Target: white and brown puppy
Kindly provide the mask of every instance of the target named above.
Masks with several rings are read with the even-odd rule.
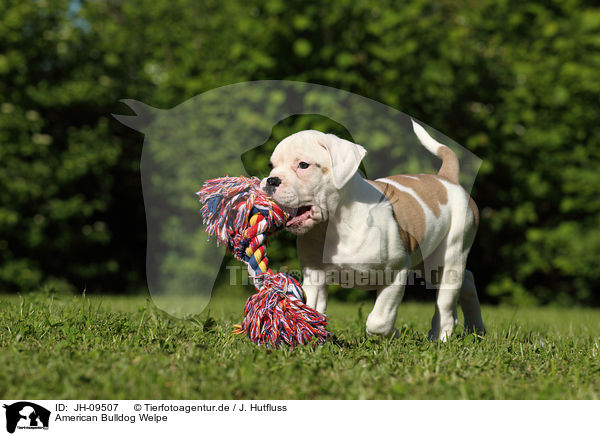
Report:
[[[260,185],[280,205],[294,211],[295,217],[287,222],[286,229],[298,235],[298,252],[304,276],[303,286],[310,306],[325,313],[328,293],[327,285],[333,278],[345,278],[344,285],[361,289],[376,289],[378,294],[374,307],[367,320],[366,327],[368,333],[390,336],[397,332],[395,325],[398,307],[403,297],[408,271],[423,262],[426,279],[437,277],[437,299],[429,338],[447,340],[457,324],[457,304],[460,299],[467,331],[485,332],[472,273],[464,268],[476,232],[478,220],[477,208],[468,194],[458,183],[459,171],[458,159],[452,150],[436,141],[419,125],[413,121],[413,128],[421,143],[430,151],[442,159],[443,163],[437,175],[424,174],[391,176],[373,181],[366,180],[356,171],[366,152],[363,147],[333,135],[311,130],[298,132],[286,138],[278,144],[271,157],[271,173]]]

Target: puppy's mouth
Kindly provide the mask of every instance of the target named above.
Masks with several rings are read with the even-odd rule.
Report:
[[[283,209],[291,216],[286,223],[286,228],[292,228],[300,227],[310,219],[313,217],[313,205],[306,205],[296,208],[291,208],[287,207]]]

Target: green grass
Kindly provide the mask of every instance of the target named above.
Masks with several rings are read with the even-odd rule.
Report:
[[[339,341],[321,346],[269,352],[252,344],[245,337],[231,335],[232,325],[240,321],[243,300],[216,300],[209,305],[210,313],[185,321],[172,318],[154,308],[150,301],[142,297],[53,297],[41,294],[25,296],[0,296],[0,398],[101,399],[402,399],[598,399],[600,395],[600,311],[591,309],[532,308],[528,309],[484,307],[484,318],[489,333],[479,342],[472,336],[456,336],[447,343],[435,343],[425,340],[433,304],[406,303],[401,305],[398,322],[402,338],[393,340],[366,337],[363,324],[372,305],[330,302],[330,328]]]

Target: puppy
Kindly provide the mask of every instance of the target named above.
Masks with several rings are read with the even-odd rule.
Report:
[[[437,175],[424,174],[391,176],[373,181],[364,179],[356,170],[367,151],[360,145],[314,130],[301,131],[286,138],[277,145],[270,159],[271,172],[261,183],[261,188],[294,216],[286,224],[287,230],[298,235],[297,246],[303,273],[303,285],[309,305],[324,314],[326,308],[328,293],[327,285],[333,282],[360,289],[374,289],[378,291],[376,302],[366,322],[366,333],[387,336],[397,335],[395,322],[409,271],[419,265],[423,266],[426,280],[437,287],[436,305],[428,338],[445,341],[452,334],[457,322],[457,304],[460,299],[467,332],[485,333],[472,272],[465,270],[467,257],[474,239],[478,223],[477,206],[459,183],[459,162],[454,152],[448,147],[436,141],[419,125],[413,121],[413,129],[421,143],[431,152],[442,159],[442,165]]]

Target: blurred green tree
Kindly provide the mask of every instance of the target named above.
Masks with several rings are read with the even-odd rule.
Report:
[[[342,0],[325,5],[314,0],[218,1],[167,0],[101,1],[44,0],[0,3],[0,280],[4,291],[30,289],[43,284],[66,289],[75,287],[114,292],[133,292],[144,286],[145,223],[138,170],[143,136],[120,125],[108,115],[127,111],[117,100],[130,97],[166,109],[209,89],[236,82],[261,79],[290,79],[334,86],[378,100],[426,122],[470,149],[484,160],[473,193],[482,213],[481,227],[470,260],[483,298],[512,303],[599,304],[600,264],[600,202],[599,197],[600,117],[600,9],[592,2],[577,0],[559,2],[412,0],[407,2]],[[303,128],[306,122],[292,120],[286,128],[292,131]]]

